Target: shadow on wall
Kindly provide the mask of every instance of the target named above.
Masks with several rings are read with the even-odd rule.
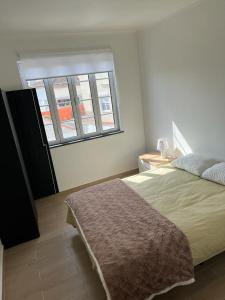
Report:
[[[174,155],[177,157],[191,153],[193,153],[193,152],[190,146],[181,132],[178,128],[174,121],[172,121],[172,125],[173,139],[173,145]]]

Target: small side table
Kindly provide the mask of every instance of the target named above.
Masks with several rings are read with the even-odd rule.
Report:
[[[150,152],[152,153],[147,153],[139,156],[138,158],[138,162],[139,172],[142,172],[150,170],[156,167],[160,167],[161,166],[169,163],[175,159],[177,158],[175,157],[169,156],[166,158],[162,158],[159,152]]]

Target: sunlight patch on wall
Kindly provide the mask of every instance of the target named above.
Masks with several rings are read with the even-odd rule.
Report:
[[[174,122],[172,122],[173,132],[173,141],[174,153],[178,154],[177,155],[177,156],[184,155],[191,153],[193,153],[193,152],[190,146]]]

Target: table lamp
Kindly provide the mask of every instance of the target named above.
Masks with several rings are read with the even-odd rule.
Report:
[[[167,138],[159,138],[157,144],[157,150],[160,151],[161,155],[162,158],[166,158],[167,154],[168,144]]]

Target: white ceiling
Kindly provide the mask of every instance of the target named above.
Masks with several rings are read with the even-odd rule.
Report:
[[[56,32],[73,33],[83,32],[102,31],[138,29],[144,26],[153,24],[162,20],[172,14],[176,12],[192,5],[201,0],[0,0],[0,33],[13,33]]]

